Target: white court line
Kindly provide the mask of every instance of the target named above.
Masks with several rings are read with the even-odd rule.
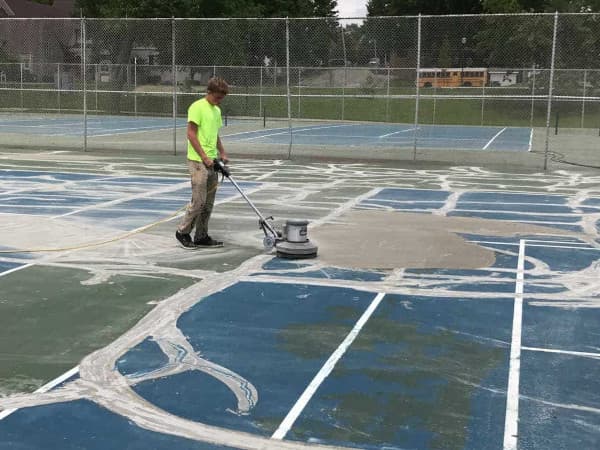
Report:
[[[49,391],[55,387],[73,376],[79,372],[79,368],[80,367],[76,366],[58,377],[37,389],[34,393],[44,393]],[[0,420],[4,419],[16,411],[17,411],[17,407],[12,409],[8,409],[0,412]]]
[[[34,264],[32,263],[30,264],[26,264],[0,273],[0,277],[4,276],[22,269],[33,266]],[[15,253],[19,253],[19,251],[15,249]]]
[[[300,132],[306,131],[310,131],[324,129],[344,127],[354,126],[354,123],[349,125],[337,125],[317,127],[313,127],[301,129],[292,129],[292,134],[296,134]],[[271,136],[289,134],[289,128],[285,131],[274,133],[265,134],[248,138],[242,138],[237,141],[247,141]],[[229,135],[226,137],[233,136],[234,135]]]
[[[100,137],[111,136],[118,136],[122,135],[142,132],[147,131],[158,131],[171,130],[174,128],[173,127],[161,127],[157,128],[153,127],[129,128],[116,129],[112,131],[127,130],[131,130],[129,131],[113,132],[109,133],[88,135],[88,138]],[[80,136],[80,134],[70,133],[66,133],[63,132],[59,133],[44,134],[47,136],[61,137],[62,136]],[[176,129],[177,128],[183,128],[185,125],[177,125]],[[107,129],[105,128],[96,128],[99,129]]]
[[[338,361],[355,339],[365,324],[378,306],[385,295],[384,293],[379,293],[372,302],[357,322],[354,327],[340,345],[330,357],[323,366],[300,397],[273,435],[271,439],[283,439],[314,394],[325,379],[332,371]]]
[[[591,245],[589,244],[584,242],[580,242],[572,240],[563,241],[559,240],[557,240],[565,237],[561,235],[551,235],[559,239],[555,240],[545,239],[527,239],[527,245],[530,246],[532,242],[544,244],[545,243],[554,244],[577,245]]]
[[[103,208],[132,200],[140,199],[150,197],[154,197],[157,195],[179,190],[188,186],[189,182],[186,181],[151,191],[147,191],[139,194],[135,194],[106,202],[92,205],[60,215],[51,217],[53,219],[65,217],[88,210],[103,209]]]
[[[528,347],[522,346],[522,350],[532,351],[539,352],[552,353],[563,354],[573,356],[578,356],[587,357],[595,359],[600,359],[600,353],[584,352],[573,351],[565,350],[552,349],[532,347]]]
[[[497,137],[504,132],[507,128],[508,127],[504,127],[503,129],[499,131],[496,135],[494,135],[482,149],[482,150],[486,150]]]
[[[503,449],[506,450],[517,450],[519,406],[519,392],[522,325],[523,297],[524,277],[525,247],[525,240],[521,239],[519,245],[519,253],[516,278],[512,333],[508,385],[507,390],[507,395]]]
[[[228,134],[220,134],[220,136],[225,137],[231,137],[243,135],[254,134],[263,132],[266,130],[254,130],[252,131],[246,131]],[[269,131],[282,130],[289,130],[289,127],[281,127],[279,128],[273,128],[269,129]]]
[[[118,135],[128,134],[140,132],[145,131],[153,131],[172,130],[173,128],[172,126],[168,127],[169,126],[142,126],[144,127],[130,128],[122,128],[112,129],[110,133],[94,134],[88,137],[100,137]],[[186,125],[177,125],[176,128],[181,128]],[[107,129],[102,127],[97,129]]]
[[[28,125],[10,124],[0,124],[0,127],[8,128],[12,127],[17,128],[50,128],[54,129],[60,127],[66,127],[80,125],[82,124],[81,120],[80,122],[66,123],[55,124],[51,123],[50,124],[46,123],[37,125],[26,124]]]
[[[420,127],[415,128],[413,127],[408,129],[398,131],[396,132],[390,133],[383,135],[378,136],[378,138],[383,138],[391,136],[397,134],[406,132],[415,131],[420,129]]]
[[[484,213],[507,214],[517,214],[535,217],[536,216],[541,216],[546,217],[550,216],[569,217],[578,217],[583,216],[583,214],[574,212],[545,212],[523,211],[508,211],[501,210],[501,211],[489,209],[466,209],[459,206],[455,211],[465,212],[469,213],[471,212]]]
[[[529,240],[527,246],[530,247],[555,248],[562,249],[591,250],[600,251],[600,248],[588,247],[582,247],[562,245],[553,245],[535,244],[531,244]],[[517,243],[502,242],[488,241],[484,241],[470,240],[470,242],[486,245],[498,245],[515,246],[520,245]]]
[[[528,240],[528,247],[541,247],[546,248],[567,249],[572,249],[590,251],[600,251],[600,248],[588,247],[567,246],[565,245],[552,245],[534,244],[530,244]]]

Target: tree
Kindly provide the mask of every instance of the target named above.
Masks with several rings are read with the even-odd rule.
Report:
[[[422,14],[431,15],[454,14],[501,13],[534,12],[593,12],[600,11],[600,0],[485,0],[481,1],[477,0],[369,0],[367,4],[368,16],[393,16]]]
[[[367,6],[368,16],[395,16],[425,14],[428,15],[453,14],[476,14],[482,12],[481,2],[478,0],[369,0]]]
[[[218,1],[210,0],[174,0],[167,2],[163,0],[77,0],[77,4],[85,17],[133,17],[137,18],[154,17],[179,17],[183,18],[200,17],[217,18],[222,17],[336,17],[337,0],[222,0]]]
[[[337,7],[337,0],[314,0],[313,16],[318,17],[335,17],[339,14],[336,9]]]

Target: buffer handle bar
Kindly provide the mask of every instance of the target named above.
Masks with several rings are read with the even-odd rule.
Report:
[[[266,235],[267,231],[272,234],[275,239],[279,239],[279,235],[275,229],[271,226],[267,220],[261,213],[258,209],[247,196],[243,191],[238,184],[231,175],[229,170],[222,159],[218,158],[213,160],[214,169],[218,172],[221,172],[235,187],[241,195],[255,212],[259,218],[259,223]]]

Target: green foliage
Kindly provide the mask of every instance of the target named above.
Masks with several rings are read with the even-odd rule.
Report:
[[[336,16],[337,0],[222,0],[218,1],[210,0],[172,0],[168,2],[161,0],[77,0],[77,5],[86,17],[130,17],[134,18],[157,17],[179,17],[183,18],[200,17],[309,17],[317,16],[330,17]]]
[[[482,12],[481,2],[477,0],[384,0],[369,0],[367,4],[368,16],[394,16],[424,14],[428,15],[449,14],[476,14]]]
[[[488,13],[517,13],[521,11],[522,7],[518,0],[483,0],[483,12]]]
[[[367,4],[368,15],[372,17],[377,16],[393,16],[422,14],[429,15],[454,14],[501,13],[534,12],[591,12],[600,11],[600,0],[486,0],[480,1],[476,0],[369,0]]]

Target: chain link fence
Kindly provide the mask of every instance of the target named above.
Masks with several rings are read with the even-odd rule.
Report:
[[[227,126],[223,133],[227,146],[240,154],[264,154],[278,157],[308,154],[355,157],[367,154],[388,159],[471,161],[475,154],[495,154],[498,162],[532,158],[546,166],[550,160],[593,166],[600,165],[600,22],[595,14],[518,14],[508,15],[384,17],[357,19],[0,19],[0,132],[6,147],[133,150],[139,149],[178,153],[185,149],[186,112],[189,105],[203,95],[208,78],[219,75],[229,82],[233,90],[222,104]]]

